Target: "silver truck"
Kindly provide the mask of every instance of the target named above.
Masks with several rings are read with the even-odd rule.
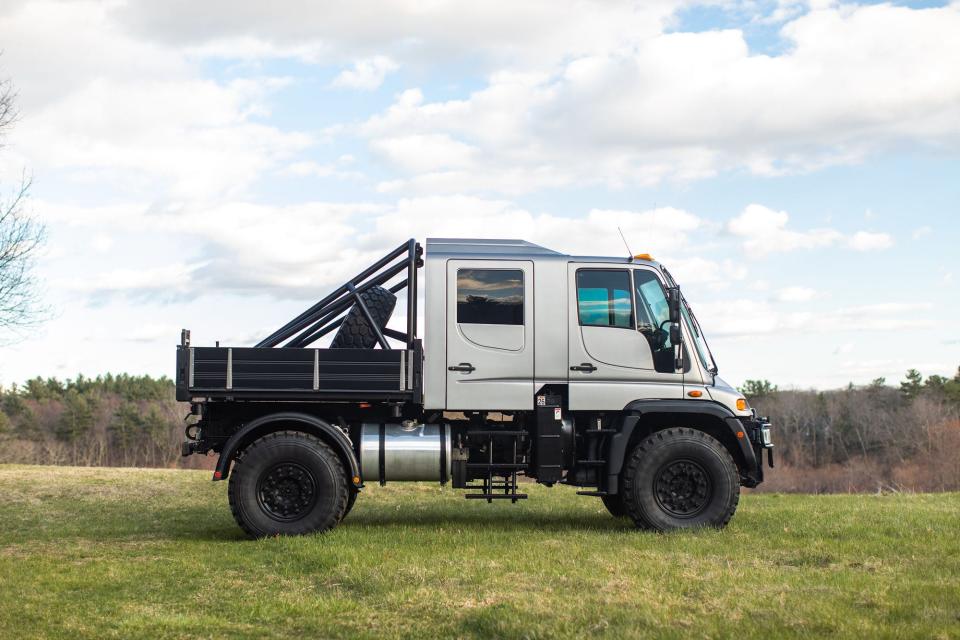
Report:
[[[599,497],[613,516],[629,518],[638,528],[660,530],[726,525],[736,510],[741,486],[753,487],[763,481],[763,453],[773,467],[770,423],[749,407],[743,395],[722,380],[696,317],[667,269],[646,254],[625,258],[565,255],[522,240],[427,239],[425,249],[414,240],[404,243],[253,347],[193,346],[185,329],[177,353],[177,398],[191,403],[183,455],[219,453],[213,480],[229,480],[229,505],[239,525],[252,536],[303,534],[331,529],[347,515],[363,488],[392,481],[432,481],[466,490],[466,499],[515,502],[526,498],[520,476],[547,486],[563,484],[579,488],[578,495]],[[406,292],[405,331],[388,326],[400,291]],[[424,337],[418,336],[418,292],[422,281]],[[313,343],[336,331],[327,348],[315,348]]]

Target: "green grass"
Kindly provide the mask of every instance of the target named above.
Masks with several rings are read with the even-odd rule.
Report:
[[[0,638],[221,637],[239,638],[394,637],[612,638],[639,637],[695,638],[704,637],[770,638],[819,636],[960,638],[960,494],[863,496],[746,495],[729,528],[662,535],[638,532],[607,514],[598,500],[575,496],[571,488],[530,486],[531,499],[516,505],[467,502],[460,492],[425,484],[372,487],[361,495],[353,512],[335,531],[322,536],[254,541],[243,538],[228,511],[225,483],[211,483],[207,472],[0,466]]]

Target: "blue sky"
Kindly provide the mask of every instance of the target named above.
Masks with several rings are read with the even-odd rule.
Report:
[[[635,252],[649,251],[676,275],[703,323],[724,377],[737,384],[748,378],[767,378],[782,386],[830,388],[885,377],[893,383],[910,367],[951,376],[960,364],[960,257],[960,3],[604,1],[302,3],[170,2],[14,0],[0,5],[0,73],[16,83],[22,117],[0,154],[0,185],[11,189],[25,168],[35,178],[29,207],[48,227],[49,240],[36,265],[52,317],[29,335],[2,337],[0,383],[8,385],[36,375],[70,377],[115,371],[171,375],[180,327],[189,327],[196,343],[251,344],[386,250],[410,236],[522,237],[570,253],[621,255],[620,225]]]

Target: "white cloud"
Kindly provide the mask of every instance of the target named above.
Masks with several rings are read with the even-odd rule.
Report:
[[[889,332],[927,329],[937,325],[929,312],[934,306],[927,303],[883,303],[807,311],[793,312],[779,311],[766,302],[743,299],[712,301],[695,304],[696,311],[709,336],[749,336],[823,333],[833,335],[843,332]]]
[[[817,291],[811,288],[799,286],[793,286],[780,289],[776,294],[775,299],[780,302],[786,302],[790,303],[799,302],[807,302],[813,300],[817,295]]]
[[[110,193],[143,194],[159,198],[207,198],[243,194],[259,177],[285,159],[311,144],[310,136],[297,132],[286,132],[260,121],[269,113],[268,99],[288,82],[282,78],[254,77],[222,82],[202,78],[201,69],[181,51],[150,43],[116,27],[109,3],[37,0],[9,7],[0,14],[0,33],[4,34],[3,70],[15,79],[23,117],[10,137],[11,151],[37,175],[60,169],[72,182],[109,185]]]
[[[114,241],[112,237],[105,233],[96,233],[92,240],[91,245],[95,251],[102,253],[109,251],[114,244]]]
[[[750,204],[738,215],[727,222],[726,229],[729,233],[741,239],[743,248],[752,255],[761,256],[772,253],[790,251],[801,249],[816,249],[829,247],[842,243],[851,249],[858,251],[868,251],[885,249],[893,246],[893,239],[890,234],[859,231],[848,237],[833,228],[821,228],[799,231],[788,228],[789,216],[787,212],[774,210],[759,204]]]
[[[409,237],[518,237],[564,252],[583,255],[625,255],[618,225],[628,238],[643,239],[643,249],[662,259],[672,254],[685,255],[692,234],[703,228],[702,220],[689,212],[667,207],[641,211],[595,209],[580,218],[530,212],[508,201],[489,200],[468,196],[404,198],[391,205],[363,203],[343,204],[317,202],[283,207],[237,202],[214,205],[185,205],[161,207],[138,204],[91,208],[38,203],[38,211],[46,222],[63,226],[100,228],[109,224],[116,233],[138,231],[154,238],[169,237],[189,241],[192,251],[180,250],[181,260],[162,267],[132,265],[82,277],[60,278],[55,286],[93,297],[97,303],[108,296],[126,295],[164,300],[190,298],[207,293],[262,293],[276,298],[299,299],[317,296],[332,285],[339,284]],[[692,264],[701,271],[742,277],[742,268],[728,261]],[[687,272],[683,261],[677,262],[678,274]]]
[[[468,4],[454,0],[409,1],[373,0],[363,3],[280,0],[270,3],[238,3],[231,0],[206,0],[203,12],[197,12],[193,0],[168,0],[164,3],[140,2],[117,3],[112,14],[125,27],[148,39],[171,45],[196,47],[215,41],[228,51],[291,51],[310,61],[368,59],[381,54],[403,63],[424,64],[440,60],[445,62],[468,61],[475,65],[550,65],[565,57],[618,48],[634,39],[658,33],[681,3],[676,0],[653,0],[638,4],[630,0],[576,1],[559,10],[553,0],[490,0]]]
[[[453,168],[468,167],[473,163],[477,152],[476,148],[443,134],[401,136],[376,139],[371,145],[372,150],[385,158],[392,164],[405,171],[421,173]]]
[[[125,340],[131,342],[154,343],[162,340],[169,341],[172,336],[176,336],[179,328],[171,324],[150,323],[139,327],[135,327],[128,335],[124,336]]]
[[[746,207],[743,212],[729,221],[726,228],[728,232],[742,239],[744,249],[753,254],[763,255],[774,252],[827,247],[837,242],[843,235],[832,229],[815,229],[803,232],[791,230],[786,227],[790,216],[784,211],[776,211],[759,204],[751,204]]]
[[[886,233],[875,233],[863,231],[858,231],[849,238],[848,245],[851,249],[858,251],[867,251],[887,249],[893,246],[894,242],[892,236]]]
[[[583,255],[625,255],[625,249],[616,227],[620,226],[627,238],[643,239],[643,249],[655,255],[682,250],[687,245],[689,234],[701,228],[702,220],[689,212],[669,207],[640,211],[594,209],[582,217],[564,217],[544,213],[534,214],[507,201],[489,200],[468,196],[404,198],[388,213],[381,215],[375,220],[375,232],[365,240],[378,246],[388,246],[409,237],[508,237],[523,238],[562,252]]]
[[[552,1],[461,3],[453,2],[295,3],[249,4],[211,0],[199,16],[188,0],[159,3],[35,0],[6,6],[0,14],[0,30],[5,36],[5,62],[20,85],[26,117],[18,133],[32,166],[74,169],[74,180],[109,180],[130,189],[188,198],[233,197],[313,142],[310,136],[262,124],[278,80],[254,77],[228,83],[202,80],[199,62],[211,58],[241,61],[253,73],[256,61],[290,56],[319,64],[349,65],[334,81],[334,85],[373,90],[399,65],[421,72],[430,65],[464,63],[487,76],[483,87],[456,100],[428,101],[419,90],[403,91],[394,105],[358,126],[344,125],[330,129],[344,136],[359,135],[400,175],[383,177],[381,191],[405,194],[482,192],[510,195],[573,185],[652,185],[665,180],[691,181],[737,169],[767,176],[856,161],[899,143],[955,149],[960,143],[960,75],[952,72],[960,60],[960,5],[923,9],[890,6],[817,5],[801,15],[796,2],[780,2],[769,19],[783,22],[784,53],[769,56],[751,52],[741,31],[665,32],[685,2],[578,1],[559,12]],[[421,162],[414,151],[418,140],[443,147]]]
[[[414,175],[392,186],[420,192],[438,188],[487,190],[493,182],[488,166],[501,174],[547,168],[567,184],[652,184],[666,179],[688,181],[739,168],[762,176],[811,171],[835,164],[858,162],[870,154],[905,142],[939,148],[960,146],[960,77],[951,71],[960,59],[960,41],[951,35],[960,29],[960,5],[920,10],[891,6],[834,6],[813,10],[787,23],[781,32],[790,47],[776,56],[752,54],[740,30],[658,33],[633,39],[628,45],[570,57],[558,69],[504,70],[491,74],[486,86],[461,99],[430,102],[418,91],[405,92],[389,109],[367,121],[358,131],[375,145],[382,139],[405,135],[445,135],[477,148],[477,171],[438,175]],[[545,186],[542,181],[528,181],[528,191]]]
[[[854,345],[851,343],[845,343],[840,345],[833,351],[833,355],[839,355],[851,353],[854,349]]]
[[[139,297],[158,297],[169,299],[189,292],[194,281],[194,274],[203,264],[174,263],[167,265],[144,269],[121,268],[109,270],[92,277],[88,275],[70,278],[54,283],[66,290],[88,295],[91,302],[99,303],[111,295],[120,293],[127,294],[131,293]]]
[[[361,180],[365,175],[359,171],[344,169],[353,163],[353,158],[348,155],[343,155],[334,162],[322,163],[311,161],[301,161],[293,162],[284,169],[283,173],[299,177],[334,178],[349,180]]]
[[[706,284],[711,291],[726,290],[747,277],[748,271],[742,262],[728,259],[716,260],[690,254],[697,250],[690,246],[686,250],[681,250],[665,256],[654,255],[653,257],[664,261],[671,273],[680,285],[684,287],[691,287],[696,291],[701,290]]]
[[[912,238],[915,240],[921,239],[931,234],[933,229],[929,226],[925,225],[915,229],[912,234]]]
[[[353,68],[344,70],[337,75],[332,82],[332,86],[370,91],[378,88],[383,82],[387,74],[399,69],[399,65],[388,57],[384,56],[375,56],[375,57],[354,62]]]

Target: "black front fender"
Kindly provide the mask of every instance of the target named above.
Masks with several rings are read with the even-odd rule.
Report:
[[[712,401],[654,400],[638,400],[628,404],[623,411],[623,420],[618,432],[612,436],[607,460],[607,490],[611,493],[617,493],[619,478],[626,457],[630,452],[635,430],[645,414],[672,414],[708,416],[717,420],[729,431],[729,438],[724,438],[723,443],[737,462],[744,482],[748,486],[755,486],[763,480],[762,468],[758,461],[745,426],[727,407]],[[680,423],[675,426],[688,426]]]

